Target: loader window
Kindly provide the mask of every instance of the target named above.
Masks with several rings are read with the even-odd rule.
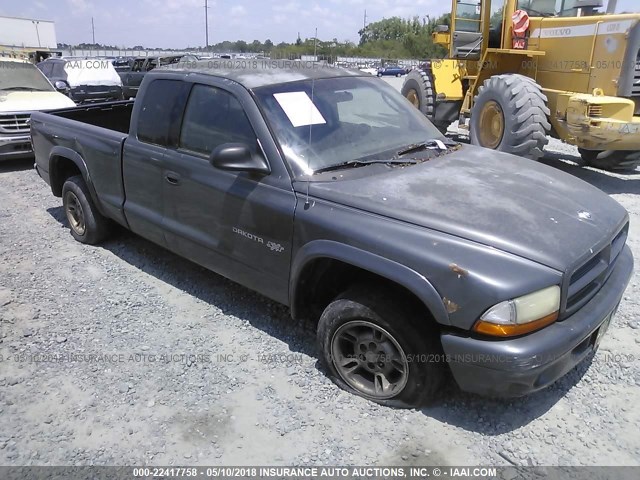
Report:
[[[557,0],[518,0],[518,8],[527,12],[530,16],[535,17],[548,17],[556,15],[556,6]]]
[[[452,57],[457,58],[476,59],[480,58],[483,37],[481,20],[482,2],[479,0],[457,0],[455,12],[455,17],[453,20],[453,50]]]
[[[489,48],[501,48],[501,41],[503,24],[504,6],[504,0],[492,0],[491,5],[490,30],[489,31],[489,42],[488,44]]]
[[[481,12],[481,4],[479,0],[459,0],[457,4],[456,15],[456,31],[472,32],[479,33],[481,29],[481,24],[480,20]]]

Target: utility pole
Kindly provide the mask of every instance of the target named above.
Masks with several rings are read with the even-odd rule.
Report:
[[[93,16],[91,20],[92,26],[92,34],[93,42],[94,46],[96,44],[95,39],[95,30],[94,23],[94,19]]]
[[[367,12],[365,8],[364,13],[364,18],[363,25],[363,29],[366,29],[367,23]]]
[[[38,43],[39,47],[41,47],[41,42],[40,40],[38,27],[39,21],[35,20],[32,20],[32,22],[35,26],[37,35]]]
[[[209,42],[208,23],[208,0],[205,0],[205,7],[204,5],[205,13],[205,23],[206,43],[206,50],[210,49],[209,48]]]

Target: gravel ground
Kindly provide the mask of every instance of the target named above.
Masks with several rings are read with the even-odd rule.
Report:
[[[381,407],[337,389],[318,366],[312,333],[300,325],[292,325],[286,309],[124,231],[99,248],[75,243],[65,225],[60,200],[54,197],[26,161],[0,164],[0,337],[0,465],[167,464],[225,464],[528,465],[640,465],[640,347],[638,311],[638,275],[634,275],[620,309],[598,353],[547,390],[514,401],[486,399],[462,393],[450,384],[438,402],[423,410],[397,410]],[[544,161],[598,186],[628,208],[632,222],[629,244],[640,259],[640,172],[620,176],[575,166],[575,149],[553,141]]]

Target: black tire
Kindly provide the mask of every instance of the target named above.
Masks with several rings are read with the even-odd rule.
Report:
[[[406,98],[428,118],[442,133],[446,133],[449,124],[445,125],[440,122],[436,122],[435,118],[436,102],[435,82],[431,70],[415,69],[407,74],[401,90],[402,95]]]
[[[343,389],[383,405],[406,408],[418,407],[435,398],[446,378],[446,366],[441,356],[441,347],[438,329],[423,316],[408,307],[411,303],[398,298],[393,302],[389,297],[389,291],[371,286],[361,285],[352,288],[340,295],[326,307],[319,321],[317,332],[318,344],[332,380]],[[377,380],[381,372],[387,372],[382,375],[389,385],[389,391],[376,393],[374,385],[383,385]],[[350,369],[356,363],[360,364],[352,374],[341,373],[341,369]],[[350,345],[344,338],[357,336],[360,339]],[[375,328],[380,333],[380,339],[374,335]],[[352,333],[356,330],[363,333],[359,336]],[[378,375],[369,368],[378,368]],[[353,355],[346,350],[353,348]],[[391,387],[397,379],[397,387]],[[344,367],[339,366],[342,358]],[[359,381],[362,385],[354,386]]]
[[[610,171],[615,171],[634,170],[640,163],[640,152],[636,151],[601,151],[578,148],[579,152],[584,163],[589,166],[600,169]]]
[[[79,175],[68,178],[63,185],[62,191],[63,205],[66,217],[69,224],[71,235],[78,241],[82,243],[94,245],[99,243],[105,239],[110,232],[111,225],[109,220],[100,213],[93,202],[91,196],[82,176]]]
[[[540,87],[535,81],[528,77],[516,74],[495,75],[486,80],[478,90],[471,113],[470,130],[470,139],[472,144],[489,148],[531,159],[536,160],[543,156],[543,150],[548,141],[547,135],[551,127],[548,119],[550,111],[547,105],[547,99]],[[493,136],[497,143],[487,139],[488,134],[486,125],[483,133],[481,122],[485,110],[496,103],[501,110],[503,122],[502,134]]]

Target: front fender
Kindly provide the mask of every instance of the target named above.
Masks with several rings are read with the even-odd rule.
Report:
[[[394,282],[410,291],[425,304],[439,324],[450,325],[449,316],[442,299],[429,280],[419,273],[404,265],[369,252],[338,242],[327,240],[315,240],[304,245],[297,253],[293,261],[290,280],[290,303],[292,310],[292,315],[295,319],[296,298],[297,294],[298,280],[305,267],[309,262],[319,258],[330,258],[365,270]]]

